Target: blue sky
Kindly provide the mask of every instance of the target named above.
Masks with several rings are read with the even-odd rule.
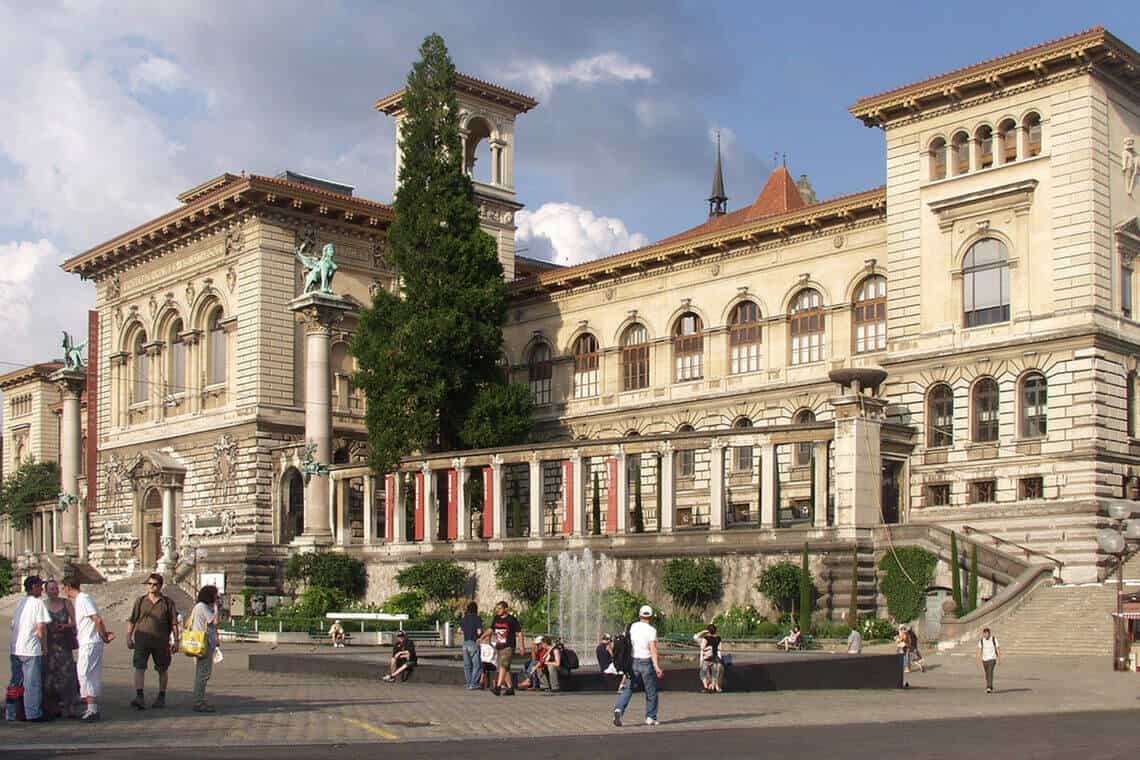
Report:
[[[391,121],[371,109],[374,100],[400,87],[425,33],[442,33],[460,70],[536,95],[542,104],[517,122],[516,186],[529,212],[520,219],[521,246],[566,261],[581,261],[669,235],[703,221],[713,165],[713,131],[722,129],[730,209],[751,203],[768,175],[774,154],[786,155],[791,172],[808,175],[822,199],[884,183],[883,134],[863,127],[846,110],[857,98],[1101,24],[1132,45],[1140,47],[1140,17],[1131,3],[940,4],[926,3],[646,3],[517,1],[384,3],[280,1],[267,13],[264,3],[45,2],[36,4],[0,1],[0,90],[6,93],[6,116],[0,130],[0,325],[6,337],[0,369],[55,356],[59,329],[81,332],[94,289],[57,269],[63,259],[174,207],[177,193],[224,171],[278,172],[287,167],[354,184],[362,196],[388,202],[393,186],[394,135]]]

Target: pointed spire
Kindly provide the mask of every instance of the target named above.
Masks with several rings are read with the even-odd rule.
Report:
[[[712,192],[708,199],[709,207],[709,219],[719,216],[723,216],[726,212],[726,207],[727,197],[725,193],[722,166],[720,135],[720,131],[717,129],[717,142],[716,165],[713,183]]]

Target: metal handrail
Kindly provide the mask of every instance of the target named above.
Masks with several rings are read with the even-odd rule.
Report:
[[[993,540],[995,544],[1000,544],[1012,546],[1025,553],[1027,559],[1032,555],[1042,557],[1058,566],[1058,574],[1064,569],[1064,562],[1050,555],[978,528],[967,525],[963,525],[962,530],[964,534],[978,533],[988,537]]]

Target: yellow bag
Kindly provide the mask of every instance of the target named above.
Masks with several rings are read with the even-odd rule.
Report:
[[[206,631],[183,630],[181,641],[181,651],[186,655],[197,658],[204,656],[207,650],[206,641]]]

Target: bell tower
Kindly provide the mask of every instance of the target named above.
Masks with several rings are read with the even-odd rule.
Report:
[[[515,121],[518,116],[536,107],[537,101],[526,95],[462,74],[457,74],[457,97],[464,169],[472,178],[482,226],[496,241],[505,279],[512,280],[515,275],[515,215],[524,205],[517,200],[514,184],[515,144]],[[395,118],[398,135],[405,111],[402,104],[404,89],[377,101],[375,108]],[[398,179],[403,157],[397,147],[396,175]]]

